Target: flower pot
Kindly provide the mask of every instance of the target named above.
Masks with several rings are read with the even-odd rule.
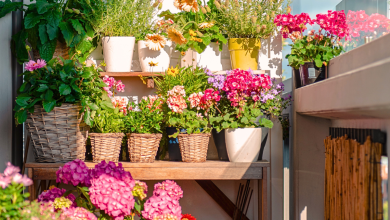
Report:
[[[227,151],[229,158],[230,162],[255,162],[258,160],[262,138],[262,128],[239,128],[235,129],[225,129],[225,138]]]
[[[29,114],[25,124],[26,126],[26,131],[31,137],[31,143],[34,150],[35,160],[37,162],[68,162],[77,159],[84,160],[86,151],[86,142],[88,135],[89,126],[82,122],[82,115],[78,114],[81,109],[80,105],[64,103],[59,107],[55,107],[51,112],[47,113],[41,106],[37,105],[34,106],[34,113]]]
[[[219,71],[223,70],[222,63],[222,53],[219,49],[219,44],[215,43],[216,42],[211,42],[202,53],[198,54],[197,55],[197,66],[207,68],[211,71]]]
[[[208,133],[200,133],[198,134],[179,134],[178,137],[181,155],[182,155],[182,161],[185,162],[205,162],[207,157],[207,153],[210,136],[210,134]]]
[[[146,45],[145,46],[146,41],[139,41],[138,44],[138,53],[140,65],[143,72],[164,72],[169,68],[170,64],[170,58],[173,50],[171,41],[167,41],[167,42],[164,48],[159,51],[150,50]],[[157,66],[155,66],[151,67],[149,63],[151,62],[156,63],[157,63]]]
[[[61,41],[57,40],[57,42],[55,50],[52,58],[57,58],[61,57],[65,59],[65,60],[69,59],[69,53],[70,47],[68,47],[66,43]],[[39,53],[39,50],[32,49],[33,53],[33,58],[36,62],[38,59],[42,59]],[[62,62],[61,60],[60,62]]]
[[[181,156],[179,143],[178,138],[170,138],[169,135],[172,135],[177,132],[177,128],[175,127],[168,127],[167,126],[166,131],[168,138],[168,146],[169,160],[172,161],[182,161],[182,157]]]
[[[237,69],[237,68],[241,69],[246,70],[250,68],[253,70],[257,70],[258,68],[258,57],[261,46],[261,42],[260,39],[250,38],[232,38],[228,40],[228,42],[229,50],[230,54],[232,69]]]
[[[132,134],[127,134],[128,140],[128,146],[130,161],[133,162],[152,163],[156,160],[155,159],[159,146],[162,136],[162,134],[140,134],[130,133]]]
[[[225,130],[222,130],[219,132],[218,133],[216,129],[213,129],[212,132],[214,142],[217,149],[218,156],[219,160],[224,161],[229,161],[229,158],[227,152],[225,138]]]
[[[134,50],[135,41],[135,37],[103,37],[102,41],[103,47],[103,52],[104,58],[106,65],[106,72],[130,72],[131,70],[132,59]]]
[[[313,83],[321,81],[327,78],[327,66],[324,65],[320,68],[319,68],[312,62],[306,62],[305,64],[300,66],[299,73],[300,80],[301,84],[301,86],[305,86]]]
[[[98,163],[104,160],[107,161],[119,162],[119,156],[121,148],[122,138],[123,140],[124,134],[122,133],[90,133],[89,135],[90,137],[92,149],[93,161]]]

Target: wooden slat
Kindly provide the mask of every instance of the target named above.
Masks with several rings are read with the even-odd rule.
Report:
[[[252,179],[263,179],[263,173],[262,168],[270,166],[268,162],[244,163],[216,162],[210,161],[203,163],[164,162],[156,162],[154,163],[124,163],[122,164],[125,170],[131,172],[133,178],[141,180],[160,180],[164,179],[185,180],[229,180]],[[62,164],[36,163],[28,163],[25,167],[34,168],[34,179],[43,180],[53,180],[57,177],[55,173]],[[96,163],[86,163],[88,167],[93,168]]]
[[[229,216],[233,218],[234,212],[236,206],[212,181],[208,180],[196,180],[196,181],[212,198]],[[250,220],[244,215],[242,215],[242,220]],[[242,214],[239,210],[239,216]]]

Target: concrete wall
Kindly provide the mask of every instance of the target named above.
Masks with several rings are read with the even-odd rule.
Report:
[[[12,160],[12,122],[13,118],[12,103],[12,80],[11,57],[10,42],[12,34],[12,18],[10,13],[4,17],[0,19],[0,48],[2,48],[0,51],[0,104],[0,173],[5,169],[5,163]]]

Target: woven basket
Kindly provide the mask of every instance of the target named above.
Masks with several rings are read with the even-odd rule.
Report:
[[[37,105],[34,106],[34,113],[29,114],[28,118],[26,121],[26,128],[31,137],[31,142],[34,149],[34,153],[36,162],[68,162],[77,159],[84,160],[86,149],[85,145],[88,134],[89,128],[85,123],[82,123],[82,115],[78,115],[81,108],[81,105],[69,104],[65,103],[60,107],[55,107],[51,112],[47,113],[41,106]]]
[[[132,134],[127,134],[128,140],[129,157],[131,162],[152,163],[156,160],[155,159],[159,146],[162,136],[162,134],[140,134],[130,133]]]
[[[205,162],[206,160],[209,141],[211,135],[208,133],[203,133],[199,134],[179,134],[178,136],[179,144],[183,162]]]
[[[53,53],[53,58],[57,58],[61,56],[62,57],[66,60],[69,59],[69,52],[70,48],[65,44],[67,43],[63,43],[59,41],[57,41],[57,42],[54,54]],[[39,59],[41,59],[41,57],[38,50],[33,49],[33,57],[35,61]]]
[[[124,135],[123,133],[90,133],[89,135],[91,143],[92,148],[93,162],[109,161],[118,162],[120,153],[122,140]]]

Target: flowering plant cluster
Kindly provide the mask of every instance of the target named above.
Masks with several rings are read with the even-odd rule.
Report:
[[[351,49],[360,45],[363,44],[366,37],[370,37],[375,38],[388,34],[390,31],[390,19],[384,15],[376,13],[369,15],[366,14],[364,10],[354,11],[349,10],[347,16],[347,23],[349,30],[350,38],[344,44]]]
[[[142,98],[138,105],[131,103],[129,107],[129,111],[125,119],[125,126],[127,130],[126,133],[138,133],[143,134],[162,133],[161,125],[164,118],[164,115],[162,110],[162,106],[163,100],[156,95],[150,96]]]
[[[112,97],[116,95],[118,91],[119,92],[124,92],[125,85],[120,81],[122,80],[116,80],[112,77],[110,77],[107,75],[106,74],[103,78],[103,82],[108,86],[102,88],[107,92],[107,93],[109,97]]]
[[[281,32],[284,38],[289,38],[293,41],[291,53],[285,57],[289,60],[289,65],[296,69],[297,69],[306,62],[314,62],[316,67],[321,68],[323,65],[327,66],[330,60],[342,52],[343,48],[341,40],[344,38],[348,38],[349,34],[349,29],[346,21],[346,17],[343,11],[333,11],[329,10],[327,14],[317,14],[315,19],[311,19],[307,13],[303,13],[298,15],[284,14],[277,15],[273,22],[278,26],[281,27]],[[308,25],[318,24],[321,28],[317,31],[311,30],[305,35],[304,33]]]
[[[4,171],[4,173],[0,173],[0,219],[22,219],[19,210],[23,208],[29,204],[25,200],[29,195],[29,193],[23,193],[25,187],[33,184],[32,180],[25,175],[20,175],[20,168],[12,165],[9,161],[7,167]]]
[[[28,113],[33,113],[35,104],[43,107],[46,112],[50,112],[57,106],[61,106],[62,103],[80,103],[82,106],[83,118],[86,124],[93,125],[93,114],[102,106],[107,106],[107,102],[104,100],[105,92],[101,89],[107,85],[99,78],[101,69],[95,66],[87,67],[72,60],[61,60],[60,63],[57,59],[53,59],[46,63],[44,60],[35,61],[31,60],[26,64],[26,70],[23,74],[24,78],[24,82],[18,90],[19,94],[16,100],[16,105],[14,109],[16,121],[20,124],[26,121]],[[109,105],[112,105],[110,100]]]

